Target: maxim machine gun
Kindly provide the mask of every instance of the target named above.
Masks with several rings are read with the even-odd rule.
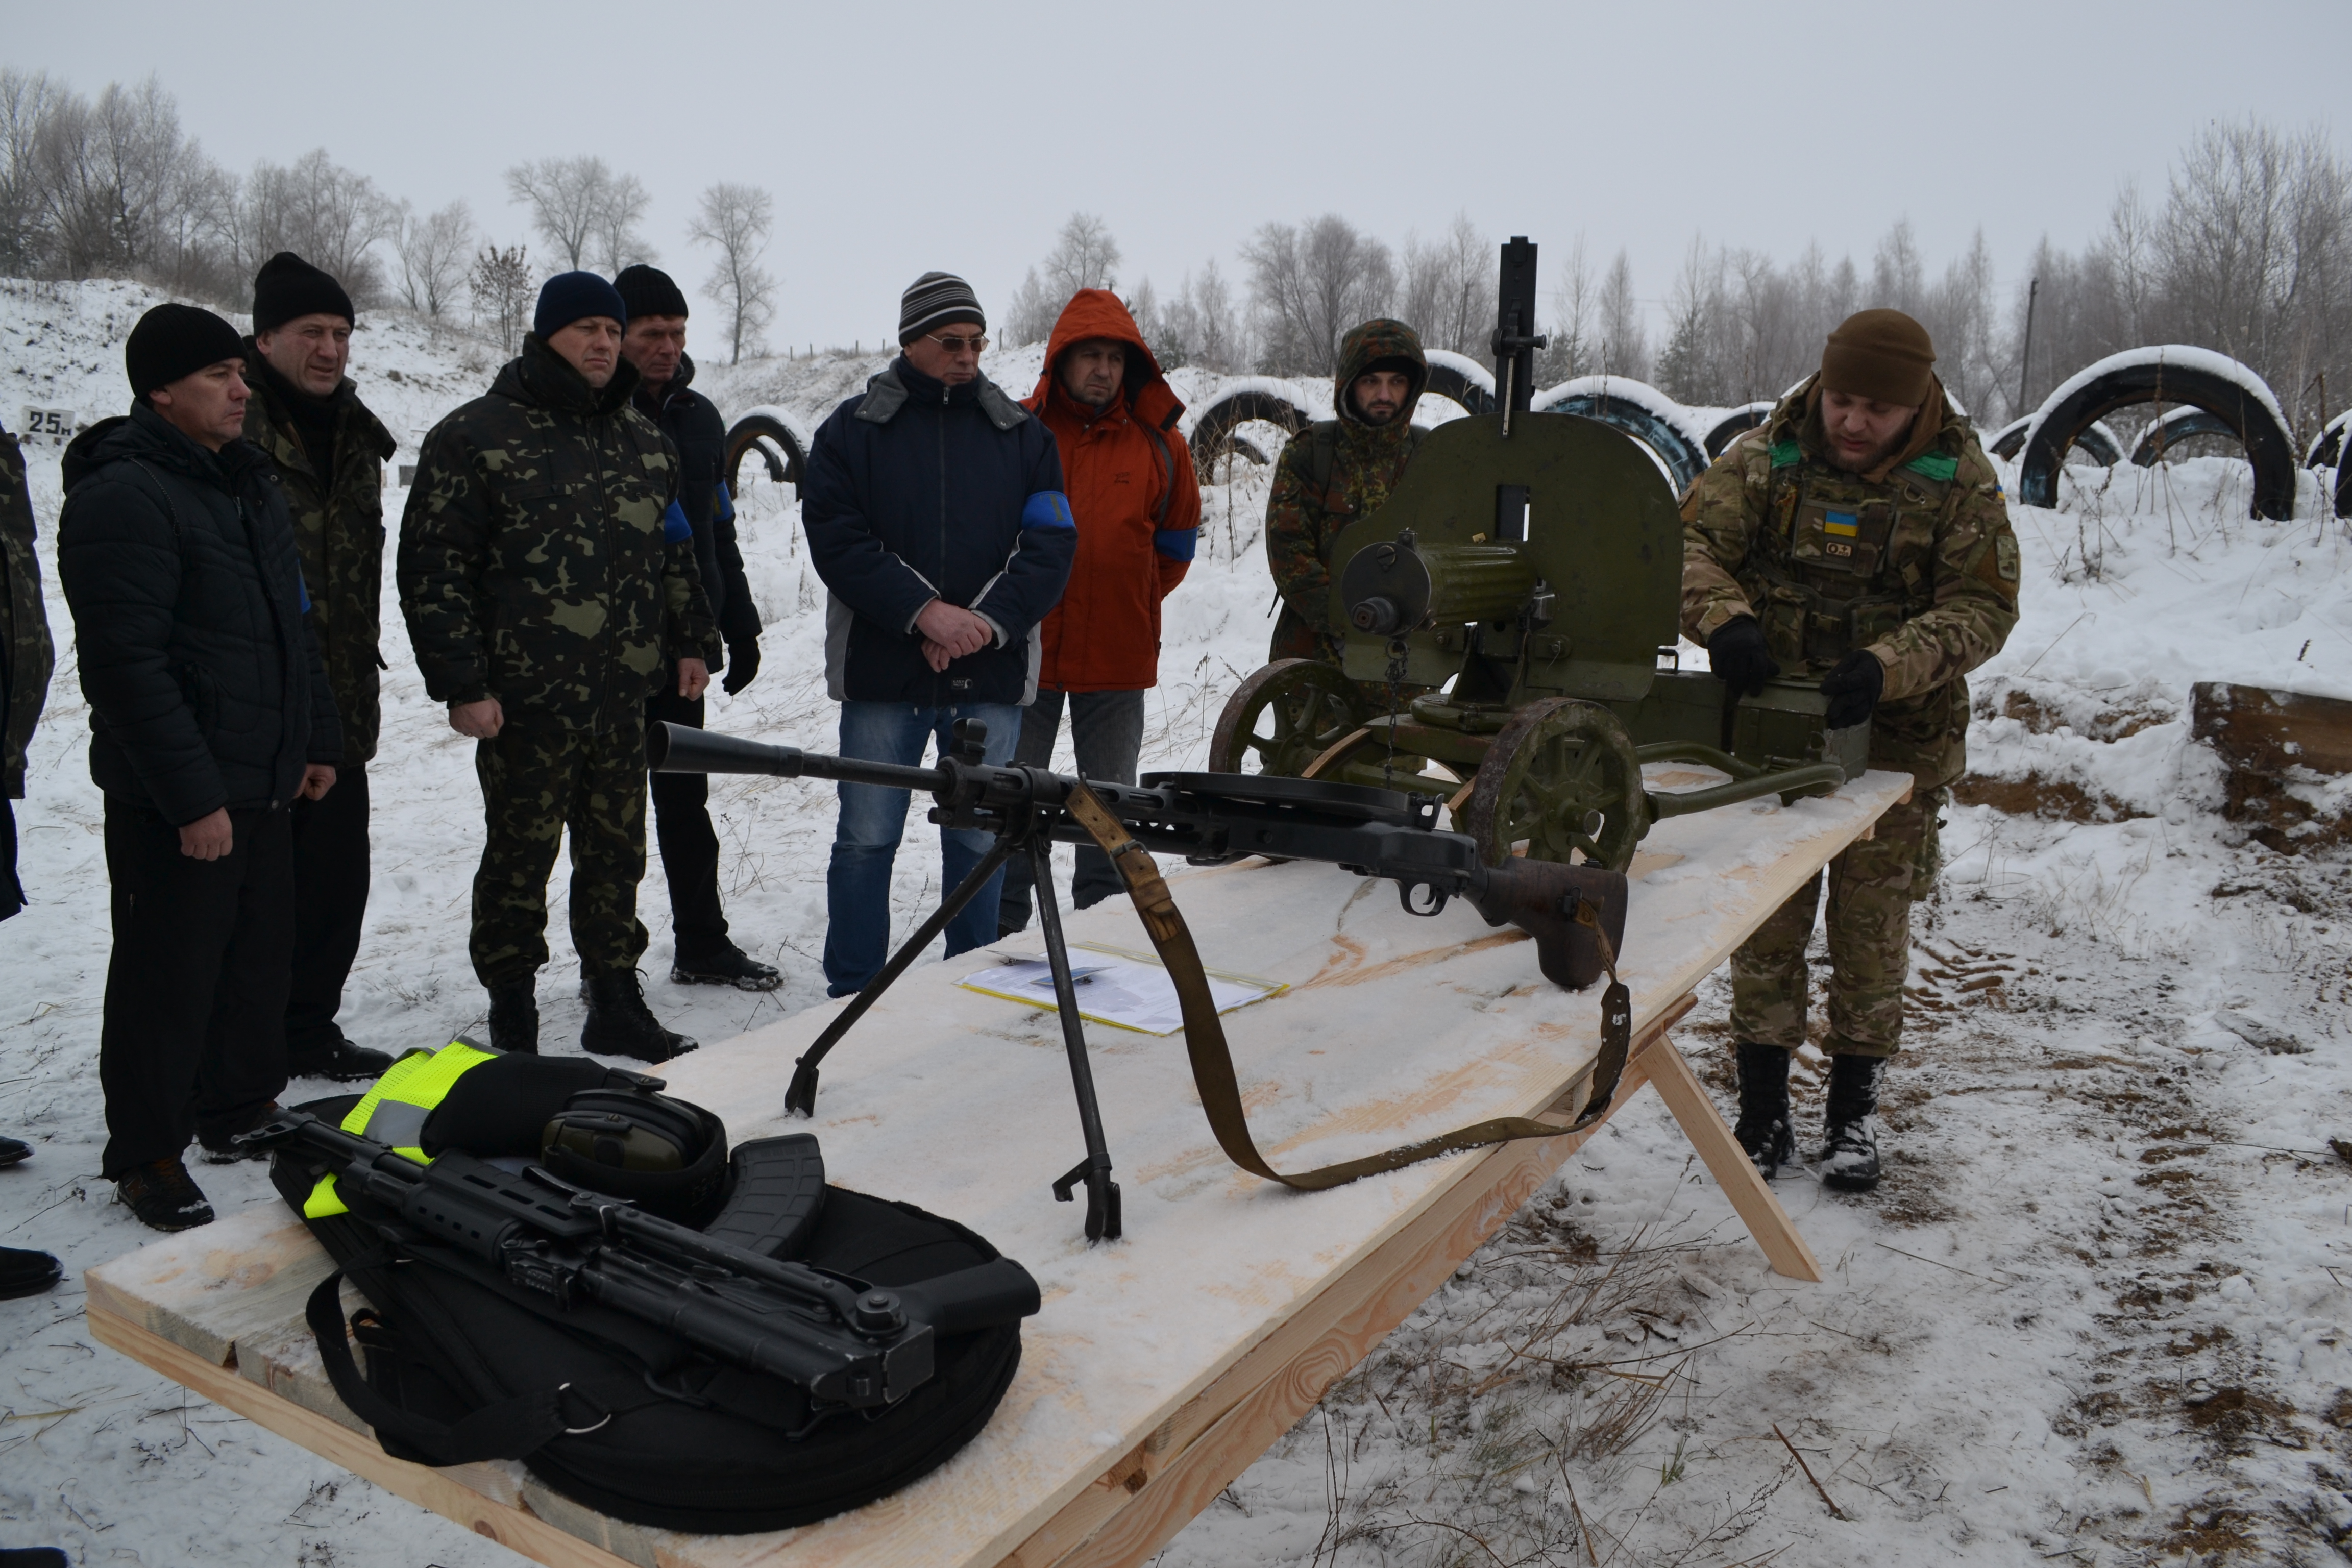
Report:
[[[1579,416],[1530,412],[1537,247],[1517,237],[1503,247],[1496,350],[1496,413],[1455,419],[1433,428],[1383,507],[1347,526],[1332,547],[1331,620],[1345,628],[1344,670],[1310,659],[1277,660],[1249,676],[1224,706],[1212,742],[1211,768],[1374,786],[1444,801],[1490,866],[1514,855],[1623,869],[1655,821],[1769,795],[1823,794],[1864,770],[1868,728],[1825,729],[1826,699],[1809,682],[1778,681],[1743,703],[1707,673],[1675,668],[1683,550],[1676,499],[1656,459],[1619,428]],[[1644,790],[1641,765],[1667,760],[1700,763],[1729,775],[1726,784],[1675,794]]]

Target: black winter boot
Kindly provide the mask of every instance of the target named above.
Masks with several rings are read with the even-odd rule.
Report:
[[[118,1198],[145,1225],[161,1231],[176,1231],[213,1223],[215,1213],[178,1157],[147,1163],[131,1171],[116,1181]]]
[[[1884,1058],[1839,1053],[1832,1058],[1825,1118],[1825,1142],[1821,1153],[1820,1174],[1824,1184],[1843,1191],[1866,1191],[1876,1187],[1882,1168],[1875,1140],[1878,1076]]]
[[[539,1019],[534,981],[524,981],[489,987],[488,1028],[492,1048],[510,1054],[538,1055]]]
[[[589,1006],[581,1039],[583,1049],[590,1054],[624,1056],[650,1062],[662,1062],[695,1049],[698,1042],[664,1028],[649,1011],[644,999],[640,974],[633,970],[588,978]]]
[[[1780,1165],[1794,1163],[1796,1155],[1790,1123],[1788,1079],[1792,1052],[1776,1046],[1742,1042],[1736,1047],[1741,1107],[1734,1136],[1767,1181],[1774,1179]]]
[[[389,1070],[395,1059],[387,1053],[358,1046],[337,1032],[331,1040],[322,1044],[314,1042],[299,1050],[289,1046],[286,1070],[290,1078],[321,1078],[335,1082],[372,1081]]]
[[[782,976],[777,968],[753,959],[729,942],[712,951],[692,954],[681,949],[675,957],[671,980],[677,984],[728,984],[748,991],[773,991],[781,985]]]

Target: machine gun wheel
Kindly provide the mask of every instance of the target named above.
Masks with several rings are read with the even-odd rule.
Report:
[[[1208,771],[1222,773],[1247,773],[1252,753],[1257,758],[1256,773],[1296,777],[1328,749],[1361,726],[1369,712],[1360,689],[1335,668],[1318,660],[1294,658],[1274,661],[1245,679],[1225,704],[1213,735]]]
[[[1625,871],[1648,825],[1641,768],[1630,734],[1615,714],[1599,704],[1555,697],[1526,705],[1494,739],[1478,770],[1460,820],[1462,828],[1475,839],[1487,864],[1499,865],[1523,842],[1530,858],[1566,864],[1576,851],[1586,863]]]

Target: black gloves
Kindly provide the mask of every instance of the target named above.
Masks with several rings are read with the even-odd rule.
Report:
[[[1824,725],[1831,730],[1846,729],[1868,721],[1884,688],[1885,667],[1875,655],[1865,649],[1848,654],[1821,683],[1819,689],[1830,700]]]
[[[1780,674],[1780,667],[1769,657],[1761,627],[1754,616],[1738,616],[1718,627],[1706,641],[1712,672],[1742,698],[1759,695],[1766,682]]]
[[[760,647],[756,639],[746,639],[728,646],[726,668],[720,683],[723,691],[730,696],[738,693],[751,684],[758,673],[761,660]]]

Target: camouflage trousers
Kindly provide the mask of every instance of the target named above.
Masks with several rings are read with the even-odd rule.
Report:
[[[1943,792],[1921,790],[1880,817],[1874,838],[1853,845],[1826,868],[1830,1030],[1826,1053],[1886,1058],[1900,1048],[1903,989],[1907,975],[1910,907],[1932,887],[1937,852],[1936,820]],[[1805,1040],[1810,975],[1806,956],[1825,877],[1819,874],[1780,908],[1731,957],[1734,1039],[1794,1049]]]
[[[571,834],[570,930],[583,967],[591,974],[633,970],[649,941],[635,910],[646,863],[646,758],[642,721],[612,722],[595,730],[509,715],[497,738],[477,743],[477,770],[483,795],[488,839],[474,886],[470,952],[478,977],[488,987],[530,980],[546,963],[547,885],[564,831]]]

